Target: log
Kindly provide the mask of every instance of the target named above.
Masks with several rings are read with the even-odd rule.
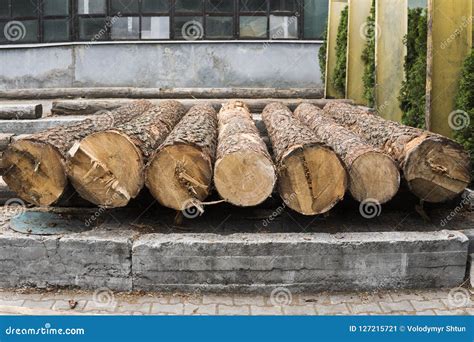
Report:
[[[66,116],[89,115],[99,113],[103,110],[111,110],[130,103],[134,100],[130,99],[75,99],[73,100],[63,100],[53,101],[51,112],[57,116]],[[347,103],[352,103],[352,100],[342,99],[338,100],[316,99],[282,99],[281,102],[293,110],[301,103],[310,103],[322,108],[330,101],[335,101]],[[184,99],[179,101],[188,109],[195,105],[205,103],[210,103],[218,112],[223,102],[231,101],[228,99],[216,99],[212,100],[206,99]],[[247,106],[252,113],[261,113],[265,106],[274,101],[274,99],[269,98],[267,99],[241,99]],[[158,104],[164,101],[168,101],[165,99],[155,99],[150,101],[154,104]]]
[[[20,104],[18,105],[0,105],[0,119],[14,119],[18,120],[25,119],[37,119],[42,117],[43,112],[43,108],[41,104]]]
[[[317,138],[313,132],[294,117],[289,109],[280,103],[272,103],[267,106],[262,113],[262,117],[267,129],[272,144],[275,163],[277,167],[279,192],[286,205],[298,212],[305,215],[317,215],[328,211],[343,198],[347,185],[347,176],[343,164],[334,151]]]
[[[294,113],[294,116],[311,129],[316,135],[320,139],[333,149],[343,161],[348,172],[349,178],[349,190],[353,198],[360,202],[371,200],[381,204],[385,203],[394,197],[399,188],[400,182],[400,175],[397,166],[392,158],[378,149],[371,146],[361,138],[346,128],[338,124],[329,117],[324,115],[320,109],[310,104],[300,104]]]
[[[151,157],[146,169],[145,183],[151,193],[161,205],[177,210],[185,210],[194,206],[201,207],[201,202],[209,195],[212,179],[212,167],[214,159],[217,140],[217,114],[211,105],[202,104],[192,107],[159,148]]]
[[[73,186],[82,197],[90,202],[103,207],[113,208],[126,206],[130,200],[138,195],[144,184],[144,166],[149,157],[166,138],[185,113],[184,107],[178,101],[167,101],[151,108],[143,114],[123,124],[116,125],[113,129],[94,133],[75,143],[68,153],[67,174]]]
[[[338,104],[330,103],[324,107],[324,113],[366,140],[371,145],[384,151],[394,159],[402,172],[410,190],[423,201],[437,203],[452,199],[462,193],[470,182],[470,160],[468,154],[461,145],[443,136],[384,119],[361,108],[345,104]]]
[[[294,98],[315,99],[323,97],[323,88],[291,88],[287,89],[275,88],[138,88],[116,87],[95,87],[93,88],[38,88],[26,89],[0,90],[0,99],[47,99],[70,98],[123,98],[146,99],[191,99],[195,98],[206,99],[252,98],[254,99],[269,98],[285,98],[289,99]]]
[[[35,205],[44,206],[52,205],[60,199],[67,187],[66,164],[66,154],[75,142],[82,139],[88,135],[114,126],[130,120],[141,114],[152,105],[147,101],[136,101],[135,103],[120,108],[108,113],[87,119],[78,124],[58,127],[39,133],[31,135],[24,139],[17,140],[10,144],[4,153],[3,160],[6,168],[4,179],[10,188],[18,194],[22,199]]]
[[[270,196],[276,182],[276,175],[272,160],[254,122],[247,106],[242,101],[231,101],[223,105],[218,115],[218,141],[216,161],[214,169],[214,184],[220,196],[228,202],[238,206],[254,206],[260,204]]]

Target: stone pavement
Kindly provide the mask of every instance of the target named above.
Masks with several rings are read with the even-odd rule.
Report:
[[[474,315],[474,290],[461,288],[443,289],[388,291],[370,293],[360,292],[293,294],[285,288],[277,288],[267,295],[215,294],[153,293],[115,293],[105,288],[94,291],[58,290],[34,290],[30,289],[0,290],[0,315],[7,315],[207,315],[383,315]]]

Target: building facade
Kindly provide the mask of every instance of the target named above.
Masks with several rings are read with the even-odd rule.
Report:
[[[60,87],[105,87],[109,86],[150,87],[260,87],[293,88],[321,87],[318,54],[327,21],[327,0],[0,0],[0,89]]]

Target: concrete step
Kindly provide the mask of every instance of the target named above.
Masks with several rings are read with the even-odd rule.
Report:
[[[271,289],[282,287],[294,292],[333,290],[374,290],[403,288],[454,287],[463,282],[467,265],[468,238],[458,231],[413,232],[347,233],[332,234],[322,233],[270,233],[206,234],[180,233],[175,234],[145,233],[123,227],[119,229],[96,229],[82,233],[59,236],[22,235],[9,230],[0,235],[0,287],[36,286],[71,286],[93,289],[103,287],[124,291],[207,291],[267,292]]]

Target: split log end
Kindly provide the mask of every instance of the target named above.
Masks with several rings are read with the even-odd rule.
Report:
[[[403,167],[404,176],[411,191],[421,199],[427,202],[438,203],[450,200],[461,194],[471,181],[470,161],[468,153],[458,144],[450,140],[434,136],[423,140],[418,144],[414,144],[407,154],[406,162]]]
[[[128,136],[117,131],[111,130],[91,134],[71,148],[68,154],[67,172],[72,184],[81,197],[94,204],[105,207],[125,207],[131,199],[136,197],[144,184],[144,161],[140,151]]]
[[[37,141],[27,139],[23,139],[11,143],[3,155],[3,160],[5,168],[5,173],[3,177],[10,189],[17,193],[19,197],[28,202],[40,206],[48,206],[53,204],[58,201],[66,189],[67,183],[67,179],[63,157],[52,145]]]
[[[187,144],[173,144],[165,147],[158,151],[152,158],[146,170],[146,185],[152,194],[158,201],[162,205],[177,210],[184,210],[197,201],[202,201],[209,195],[212,178],[212,165],[211,160],[208,155],[202,152],[200,148]]]
[[[347,186],[347,176],[345,168],[335,153],[330,149],[318,144],[312,144],[295,149],[289,154],[284,157],[279,168],[279,191],[282,198],[289,207],[298,212],[304,215],[313,215],[325,213],[335,206],[339,201],[343,199]]]

